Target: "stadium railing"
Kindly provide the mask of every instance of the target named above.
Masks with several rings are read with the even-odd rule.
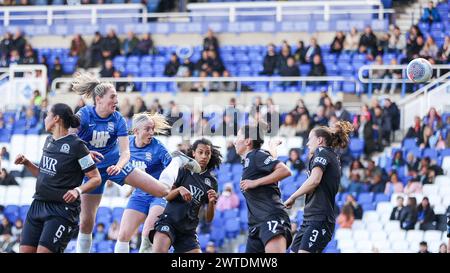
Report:
[[[296,85],[288,87],[286,92],[295,92],[304,93],[307,89],[307,83],[313,83],[331,92],[337,92],[342,91],[339,84],[341,83],[348,82],[354,84],[354,92],[358,94],[360,91],[360,87],[357,80],[355,77],[333,76],[309,77],[311,76],[291,77],[278,77],[223,77],[211,78],[189,77],[146,77],[102,78],[101,80],[107,81],[115,83],[119,82],[134,83],[174,83],[207,83],[209,84],[214,83],[233,82],[237,84],[235,90],[238,97],[243,90],[246,84],[268,83],[268,87],[258,91],[267,91],[268,93],[277,92],[282,92],[285,90],[274,88],[278,85],[288,85],[292,82],[296,82],[301,83],[301,86]],[[69,91],[68,88],[64,89],[64,85],[69,83],[73,80],[70,78],[55,78],[51,85],[51,90],[58,92],[65,92]],[[175,87],[165,91],[170,91],[174,93],[180,92],[175,84]],[[205,88],[204,93],[206,97],[209,93],[209,89]],[[62,87],[60,89],[56,88],[58,85]],[[146,90],[137,90],[141,92]],[[159,91],[157,90],[149,90],[152,91]]]
[[[187,5],[187,9],[193,13],[212,12],[216,15],[228,17],[229,22],[236,22],[238,16],[259,16],[264,15],[275,16],[277,22],[283,21],[283,16],[288,15],[317,14],[322,14],[325,21],[329,21],[332,14],[378,14],[378,19],[383,19],[384,13],[393,13],[393,9],[385,9],[381,0],[366,0],[364,1],[303,1],[281,2],[240,2],[218,3],[192,3]],[[354,8],[366,8],[360,10]],[[346,9],[336,9],[338,8],[348,8]],[[299,8],[304,10],[295,10]],[[315,7],[319,9],[314,10]]]

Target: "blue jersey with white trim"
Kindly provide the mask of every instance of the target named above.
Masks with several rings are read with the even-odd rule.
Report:
[[[130,136],[129,139],[130,152],[131,156],[130,161],[135,168],[139,168],[152,176],[158,180],[163,170],[170,164],[171,160],[171,156],[167,150],[164,146],[158,139],[152,138],[150,143],[145,146],[140,148],[135,146],[135,136]],[[136,189],[134,194],[142,195],[146,195],[148,194],[139,189]]]
[[[76,113],[80,118],[81,124],[78,130],[78,135],[86,144],[89,150],[96,151],[102,154],[105,158],[96,164],[99,169],[108,167],[117,164],[120,156],[118,141],[118,137],[127,136],[128,132],[126,122],[122,115],[116,111],[106,118],[101,118],[96,112],[94,106],[84,106]]]

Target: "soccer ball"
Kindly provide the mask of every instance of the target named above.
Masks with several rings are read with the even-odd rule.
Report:
[[[407,69],[407,74],[408,78],[414,82],[424,82],[429,81],[432,75],[432,67],[429,61],[425,59],[422,58],[418,58],[413,60],[408,64]]]

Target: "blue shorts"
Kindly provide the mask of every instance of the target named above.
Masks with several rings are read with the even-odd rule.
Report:
[[[90,192],[88,193],[91,194],[103,194],[105,184],[106,184],[107,180],[110,180],[119,185],[122,186],[124,183],[125,178],[134,170],[133,166],[129,161],[122,169],[120,173],[116,175],[112,176],[108,175],[106,171],[108,169],[106,168],[99,169],[100,174],[102,179],[102,184]],[[85,177],[83,183],[87,182],[89,178]]]
[[[128,202],[126,209],[130,209],[135,210],[142,213],[146,215],[148,215],[149,210],[154,206],[158,205],[164,208],[166,207],[167,201],[163,198],[154,197],[154,196],[147,194],[141,194],[143,193],[136,194],[136,189],[131,196]]]

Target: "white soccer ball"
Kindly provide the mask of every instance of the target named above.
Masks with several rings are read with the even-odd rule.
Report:
[[[423,58],[418,58],[413,60],[408,64],[407,69],[407,77],[414,82],[425,82],[429,81],[432,76],[433,70],[432,72],[432,67],[429,61]]]

